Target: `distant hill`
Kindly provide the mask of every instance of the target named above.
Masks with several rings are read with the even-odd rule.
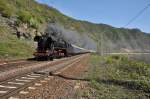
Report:
[[[103,51],[108,52],[113,52],[140,51],[144,52],[145,51],[150,51],[150,34],[142,32],[141,30],[137,29],[116,28],[112,26],[104,24],[95,24],[90,22],[78,20],[74,19],[63,14],[56,9],[52,7],[50,7],[46,5],[37,3],[35,0],[1,0],[0,5],[0,12],[2,16],[3,17],[7,18],[12,21],[11,25],[8,26],[12,27],[11,26],[15,29],[20,27],[23,26],[22,30],[31,34],[27,36],[34,36],[36,29],[39,33],[45,31],[49,32],[48,28],[53,28],[53,31],[55,28],[55,32],[60,32],[64,38],[71,42],[83,47],[100,51],[102,46],[103,47]],[[69,35],[73,35],[74,36],[69,36]]]

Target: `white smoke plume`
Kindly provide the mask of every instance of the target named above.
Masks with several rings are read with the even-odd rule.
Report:
[[[63,39],[68,42],[72,44],[74,44],[81,47],[91,50],[96,50],[96,43],[89,37],[84,33],[80,34],[75,31],[70,30],[66,29],[62,26],[57,23],[52,23],[48,24],[48,25],[45,31],[45,33],[46,33],[54,37],[55,37],[56,40],[61,39]]]

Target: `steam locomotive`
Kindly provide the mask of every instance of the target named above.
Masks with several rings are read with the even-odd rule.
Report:
[[[69,43],[62,39],[57,39],[57,40],[52,36],[48,36],[44,35],[42,36],[36,36],[34,37],[34,41],[37,42],[37,48],[35,53],[33,54],[37,60],[41,59],[48,60],[53,60],[55,58],[67,57],[73,55],[87,53],[88,51],[83,49],[83,48],[76,47],[75,45]]]

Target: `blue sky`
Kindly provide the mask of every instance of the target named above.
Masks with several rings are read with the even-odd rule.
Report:
[[[96,23],[102,23],[111,25],[115,27],[122,27],[126,24],[141,10],[147,5],[150,4],[150,0],[37,0],[38,2],[47,4],[57,9],[66,15],[67,15],[76,19],[84,20]],[[150,6],[145,12],[129,25],[125,28],[138,28],[145,32],[146,32],[150,33]]]

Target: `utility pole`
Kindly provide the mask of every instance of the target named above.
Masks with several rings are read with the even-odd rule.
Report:
[[[104,52],[103,54],[103,33],[102,31],[100,35],[96,35],[98,36],[97,41],[97,51],[99,55],[103,56]]]
[[[100,46],[100,39],[98,35],[97,42],[97,52],[99,56],[100,54],[100,49],[101,51]]]
[[[103,31],[100,35],[100,53],[102,57],[103,55]]]

